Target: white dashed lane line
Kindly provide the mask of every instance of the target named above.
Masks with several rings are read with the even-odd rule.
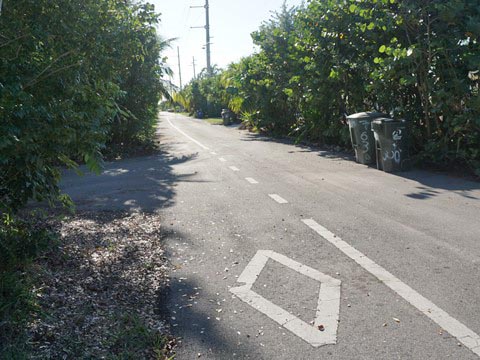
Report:
[[[382,267],[338,237],[312,219],[304,219],[303,222],[317,233],[323,238],[332,244],[363,268],[379,280],[446,331],[456,338],[461,343],[477,355],[480,356],[480,336],[444,311]]]
[[[258,184],[258,180],[257,182],[255,179],[248,177],[244,179],[246,179],[246,181],[247,181],[251,184]]]
[[[284,204],[288,203],[288,201],[284,199],[280,196],[276,194],[269,194],[270,197],[278,203],[280,204]]]
[[[236,171],[240,171],[237,167],[233,166],[229,166],[229,168],[233,171],[238,172]]]

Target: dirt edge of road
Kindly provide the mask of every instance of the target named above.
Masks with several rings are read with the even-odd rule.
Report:
[[[168,286],[168,263],[163,246],[161,219],[158,214],[132,213],[121,211],[82,211],[61,221],[56,218],[51,220],[59,238],[59,244],[33,265],[36,276],[36,291],[42,315],[37,316],[29,325],[29,338],[34,358],[133,358],[170,359],[174,353],[176,342],[169,334],[169,329],[162,311],[162,293]]]

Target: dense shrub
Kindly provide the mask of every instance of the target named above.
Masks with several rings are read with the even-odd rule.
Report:
[[[58,197],[59,165],[75,167],[78,160],[84,161],[94,170],[98,170],[105,144],[139,141],[151,136],[162,89],[160,79],[165,70],[159,55],[166,43],[157,38],[155,29],[158,19],[152,5],[126,0],[82,1],[60,0],[4,0],[0,19],[0,213],[14,213],[30,199],[55,201]]]
[[[201,111],[206,116],[215,117],[219,117],[223,108],[228,107],[224,100],[225,87],[222,82],[221,71],[214,66],[210,75],[206,71],[202,71],[196,79],[192,79],[184,88],[180,93],[176,95],[175,100],[181,105],[190,113],[194,115],[197,111]]]
[[[312,0],[300,8],[284,7],[252,34],[253,41],[260,48],[259,52],[231,65],[221,74],[222,82],[211,93],[221,94],[223,102],[239,113],[243,112],[252,124],[279,134],[288,134],[299,138],[307,138],[322,143],[348,145],[348,133],[338,120],[343,114],[375,109],[408,119],[412,125],[413,151],[419,160],[447,167],[453,164],[461,165],[480,175],[480,8],[475,0],[407,1],[389,0]]]
[[[13,359],[28,358],[28,344],[25,334],[24,327],[31,319],[33,314],[40,311],[33,275],[34,271],[30,264],[55,245],[57,237],[53,229],[46,225],[43,219],[39,214],[32,214],[26,219],[19,219],[3,218],[0,224],[0,359]]]

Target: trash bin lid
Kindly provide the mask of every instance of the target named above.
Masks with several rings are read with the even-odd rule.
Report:
[[[389,116],[386,114],[374,111],[370,111],[368,112],[362,112],[349,115],[347,117],[348,121],[350,119],[355,119],[359,120],[368,119],[383,118]]]
[[[384,117],[379,117],[372,121],[372,122],[376,124],[393,123],[405,123],[406,121],[406,119],[395,119]]]

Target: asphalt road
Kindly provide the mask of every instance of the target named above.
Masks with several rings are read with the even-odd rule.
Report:
[[[101,176],[89,175],[79,178],[67,173],[62,185],[80,207],[104,209],[120,208],[135,211],[156,211],[163,217],[168,252],[174,269],[169,294],[160,294],[159,303],[166,303],[165,313],[176,336],[181,338],[176,359],[479,359],[480,349],[480,184],[422,171],[388,174],[356,163],[348,156],[280,142],[231,127],[215,126],[176,114],[162,113],[158,129],[162,142],[162,155],[110,163]]]

